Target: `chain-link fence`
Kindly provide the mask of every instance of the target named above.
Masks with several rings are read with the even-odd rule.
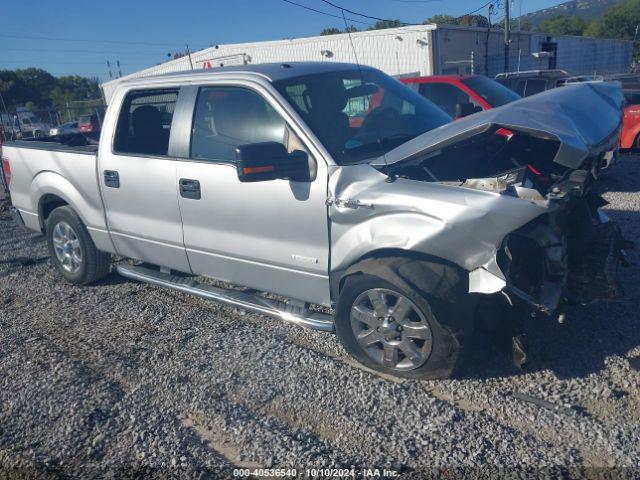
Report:
[[[49,108],[45,109],[11,106],[7,105],[6,108],[0,108],[0,125],[7,140],[15,140],[55,136],[66,136],[80,133],[87,134],[97,134],[101,129],[106,107],[101,100],[82,102],[73,102],[66,106],[58,108]]]

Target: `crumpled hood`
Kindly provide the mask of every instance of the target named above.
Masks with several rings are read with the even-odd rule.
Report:
[[[543,138],[558,139],[560,146],[553,161],[568,168],[578,169],[587,156],[596,155],[615,148],[622,121],[623,97],[619,82],[609,83],[584,83],[561,87],[508,104],[501,107],[478,113],[450,123],[425,133],[403,144],[371,162],[371,166],[382,166],[414,158],[453,144],[498,126],[517,131],[524,131]]]

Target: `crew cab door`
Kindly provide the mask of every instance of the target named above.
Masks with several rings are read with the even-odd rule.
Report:
[[[329,252],[327,206],[327,166],[299,139],[300,128],[294,125],[284,108],[272,98],[266,87],[251,84],[227,85],[192,87],[193,100],[190,107],[185,109],[182,126],[188,126],[180,136],[187,139],[183,152],[184,159],[177,164],[179,203],[183,223],[184,243],[193,273],[204,275],[263,291],[271,292],[306,301],[324,304],[329,304],[328,260]],[[311,181],[292,181],[280,179],[247,183],[240,182],[236,167],[236,146],[268,141],[283,143],[288,151],[303,150],[308,153],[314,174]]]
[[[168,155],[170,135],[174,129],[173,115],[179,92],[179,88],[129,90],[111,101],[122,102],[119,112],[111,112],[105,120],[105,130],[100,144],[98,176],[105,205],[108,229],[118,254],[189,273],[189,266],[182,238],[182,226],[177,197],[176,161]]]

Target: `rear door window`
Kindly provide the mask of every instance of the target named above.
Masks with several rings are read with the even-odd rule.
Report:
[[[264,142],[277,142],[286,145],[289,133],[284,120],[263,97],[250,89],[239,87],[202,87],[199,92],[193,122],[190,155],[192,159],[226,162],[236,162],[235,149],[241,145]]]
[[[169,139],[174,110],[178,95],[178,89],[152,89],[148,90],[138,90],[129,92],[125,98],[118,120],[114,145],[114,152],[122,154],[164,156],[168,154]],[[91,122],[91,116],[86,121]]]

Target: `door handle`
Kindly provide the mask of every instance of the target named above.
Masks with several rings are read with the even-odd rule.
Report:
[[[105,186],[112,188],[120,188],[119,172],[110,170],[106,170],[103,172],[104,178],[104,182]]]
[[[198,200],[201,199],[201,195],[200,182],[197,180],[180,178],[179,182],[179,186],[180,194],[183,198],[194,199]]]

